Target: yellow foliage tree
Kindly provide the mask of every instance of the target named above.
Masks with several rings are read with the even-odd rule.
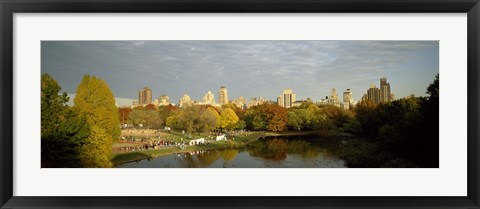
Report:
[[[220,127],[223,129],[230,130],[235,128],[237,123],[239,120],[238,116],[236,114],[233,110],[229,108],[224,108],[220,115]]]
[[[81,154],[84,161],[85,167],[110,167],[111,163],[108,159],[111,153],[111,148],[113,144],[120,136],[119,120],[118,115],[118,110],[116,106],[114,97],[105,81],[94,76],[85,75],[78,87],[74,102],[74,106],[82,113],[86,116],[88,124],[90,125],[91,134],[84,145],[83,143]]]

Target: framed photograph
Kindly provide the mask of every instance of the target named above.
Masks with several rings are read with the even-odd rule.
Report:
[[[1,187],[1,208],[113,208],[202,208],[211,207],[234,208],[368,208],[372,207],[401,208],[479,208],[478,139],[479,0],[455,1],[300,1],[179,1],[42,1],[2,1],[1,63],[2,69],[2,112],[0,181]]]

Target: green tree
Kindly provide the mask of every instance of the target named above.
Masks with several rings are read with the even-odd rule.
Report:
[[[85,75],[82,80],[77,89],[76,96],[74,100],[74,107],[78,109],[80,113],[85,114],[87,121],[90,126],[91,133],[87,141],[83,146],[81,155],[85,162],[86,167],[108,167],[112,165],[108,159],[111,153],[111,148],[114,142],[119,139],[120,133],[118,113],[113,94],[110,90],[106,82],[93,76]]]
[[[426,93],[430,95],[430,98],[434,98],[437,97],[438,99],[439,95],[439,75],[438,73],[435,77],[434,81],[427,87],[427,91]]]
[[[61,88],[53,78],[47,74],[43,74],[41,78],[41,167],[83,167],[82,160],[80,156],[81,148],[90,134],[89,127],[84,116],[80,114],[73,108],[67,106],[68,98],[66,94],[58,95]]]
[[[289,111],[288,114],[288,122],[287,124],[291,129],[296,130],[300,130],[302,126],[303,122],[302,122],[300,117],[293,111]]]
[[[237,125],[236,129],[240,130],[244,130],[246,127],[246,122],[244,120],[239,120],[237,123]]]
[[[129,116],[129,120],[132,124],[136,125],[140,125],[140,124],[144,125],[148,124],[147,123],[148,118],[147,111],[143,109],[134,109],[130,112]]]
[[[58,124],[63,116],[61,115],[67,106],[66,104],[69,100],[69,99],[65,91],[63,94],[59,95],[61,88],[55,80],[54,78],[47,74],[43,74],[41,77],[41,133],[42,137],[50,137],[56,132]]]
[[[205,109],[201,114],[199,122],[201,123],[200,128],[202,130],[199,130],[205,132],[210,132],[215,130],[216,128],[220,127],[220,116],[213,107],[209,107]]]
[[[162,126],[163,122],[163,121],[160,116],[160,114],[159,112],[155,110],[152,110],[148,109],[150,110],[145,110],[147,117],[147,127],[150,128],[154,129],[158,129]]]

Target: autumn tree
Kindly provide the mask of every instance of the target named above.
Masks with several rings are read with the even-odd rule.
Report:
[[[132,110],[130,107],[122,107],[118,108],[119,117],[119,121],[123,124],[126,124],[129,119],[129,115]]]
[[[220,114],[220,127],[223,129],[227,130],[231,130],[236,128],[236,125],[239,120],[238,116],[235,113],[232,109],[228,108],[224,108]]]
[[[145,107],[146,110],[158,110],[158,106],[157,106],[154,104],[147,104]]]
[[[267,113],[269,121],[267,128],[269,130],[274,132],[286,130],[286,127],[288,119],[288,113],[287,109],[278,105],[274,104],[270,104],[269,106],[268,104],[268,111]]]
[[[118,140],[120,133],[118,112],[113,95],[105,81],[94,76],[85,75],[82,80],[77,89],[76,96],[74,100],[74,107],[78,109],[80,113],[84,114],[89,125],[91,133],[86,142],[82,147],[81,155],[84,162],[85,167],[110,167],[111,165],[109,158],[114,141]]]
[[[168,117],[174,114],[177,109],[178,111],[178,107],[170,104],[165,106],[160,106],[159,109],[160,118],[162,119],[163,123],[162,125],[166,125],[166,121]]]
[[[245,116],[245,120],[247,128],[255,130],[284,131],[286,127],[288,120],[288,112],[286,108],[276,105],[278,104],[272,104],[266,103],[264,104],[255,106],[247,110]]]

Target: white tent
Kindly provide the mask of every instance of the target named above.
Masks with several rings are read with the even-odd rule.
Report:
[[[216,141],[225,140],[226,140],[226,137],[224,133],[223,135],[217,136],[216,137]]]
[[[196,139],[189,141],[189,145],[205,144],[203,143],[205,143],[205,139],[203,138],[198,138],[200,139]]]

